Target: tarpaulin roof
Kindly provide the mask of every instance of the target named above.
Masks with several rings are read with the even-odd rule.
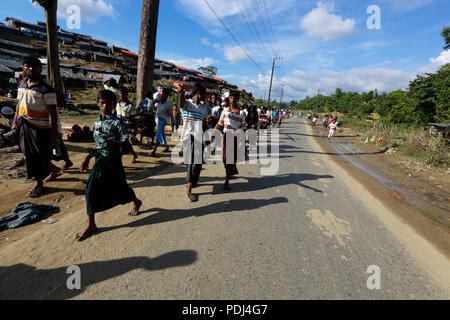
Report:
[[[22,69],[22,62],[17,60],[10,59],[6,59],[0,58],[0,64],[4,66],[15,70]]]
[[[41,48],[30,45],[25,44],[17,42],[1,39],[0,40],[0,44],[9,45],[16,47],[19,47],[29,49],[41,49]]]
[[[1,64],[0,65],[0,72],[3,73],[9,73],[13,74],[14,72],[14,71],[5,66]]]
[[[448,128],[450,127],[450,123],[429,123],[429,125],[432,125],[438,127]]]
[[[123,53],[126,55],[134,57],[138,58],[137,57],[139,56],[135,53],[127,50],[122,50],[122,54]]]

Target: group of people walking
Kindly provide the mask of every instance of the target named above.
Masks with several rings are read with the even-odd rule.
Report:
[[[328,134],[327,139],[328,143],[330,143],[332,138],[334,135],[338,124],[337,119],[338,119],[336,115],[330,115],[332,114],[328,115],[324,115],[322,118],[322,123],[324,127],[328,130]],[[317,122],[319,117],[316,113],[314,114],[308,113],[308,119],[309,121],[310,119],[312,128],[314,128]]]
[[[146,134],[151,137],[154,148],[150,155],[155,156],[159,146],[165,147],[164,152],[169,152],[165,131],[166,126],[171,122],[173,132],[182,118],[183,128],[180,138],[186,166],[186,197],[189,202],[197,201],[198,197],[191,192],[199,182],[205,148],[213,149],[221,143],[216,138],[222,136],[222,155],[225,171],[224,191],[228,190],[231,177],[238,174],[237,163],[237,149],[246,146],[238,145],[237,136],[227,134],[250,128],[260,128],[260,120],[265,116],[273,126],[277,120],[279,126],[286,113],[281,110],[270,110],[260,109],[253,105],[241,110],[239,103],[240,91],[228,92],[219,98],[217,93],[208,94],[206,88],[200,84],[195,84],[192,88],[179,83],[177,91],[178,95],[178,106],[172,105],[168,100],[172,90],[161,87],[155,95],[149,92],[136,108],[128,98],[128,90],[124,88],[116,89],[114,85],[98,92],[97,103],[100,113],[93,126],[93,136],[96,146],[88,149],[88,153],[79,166],[80,172],[87,173],[91,160],[95,157],[95,163],[90,171],[85,191],[86,207],[89,222],[87,228],[76,235],[76,239],[81,241],[91,235],[97,230],[95,214],[117,206],[132,203],[129,215],[134,216],[139,214],[142,203],[127,182],[122,160],[123,155],[131,153],[133,157],[132,163],[137,162],[138,157],[130,141],[130,136],[137,136],[139,129],[139,116],[146,118],[146,129],[140,132],[141,137]],[[40,78],[42,67],[40,60],[29,56],[23,62],[24,78],[19,85],[17,106],[12,121],[11,133],[17,136],[18,144],[26,159],[27,178],[37,181],[27,196],[38,197],[44,193],[44,180],[55,180],[60,173],[73,165],[62,141],[62,135],[55,91]],[[53,164],[51,160],[64,160],[66,164],[62,168]],[[50,150],[57,144],[58,157]],[[204,141],[204,133],[209,130],[209,141]],[[227,137],[235,141],[227,144]],[[227,150],[227,146],[232,146],[234,150]]]

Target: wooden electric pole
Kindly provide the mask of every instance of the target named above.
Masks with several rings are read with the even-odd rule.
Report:
[[[153,81],[154,73],[153,75],[155,52],[158,17],[159,5],[159,0],[143,0],[142,11],[140,37],[139,48],[136,95],[138,104],[145,96],[148,91],[153,91]]]

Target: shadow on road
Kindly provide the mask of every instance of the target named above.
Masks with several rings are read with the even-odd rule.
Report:
[[[265,189],[275,188],[291,184],[295,185],[311,190],[315,192],[322,193],[322,191],[318,189],[308,186],[302,183],[302,181],[311,181],[321,179],[331,179],[335,176],[327,175],[303,174],[282,174],[284,175],[272,176],[267,176],[254,178],[250,177],[244,177],[248,182],[234,182],[233,179],[230,183],[230,189],[227,193],[246,192],[259,191]],[[222,188],[223,184],[218,185],[214,185],[213,194],[222,192]]]
[[[79,264],[81,276],[81,289],[69,290],[66,285],[67,279],[72,275],[66,273],[68,266],[52,269],[39,270],[32,266],[24,264],[18,264],[7,267],[0,267],[0,299],[68,299],[73,298],[82,293],[88,287],[97,283],[123,275],[133,270],[140,269],[151,271],[160,270],[168,268],[190,265],[197,260],[197,252],[192,250],[182,250],[170,252],[154,258],[142,257],[132,257],[107,261],[98,261],[81,264]]]
[[[141,212],[140,216],[146,213],[153,212],[157,212],[153,214],[126,224],[111,227],[99,228],[97,233],[109,231],[122,228],[134,228],[154,224],[163,223],[188,218],[194,216],[199,217],[212,214],[227,212],[235,212],[259,209],[259,208],[275,204],[287,203],[289,199],[282,197],[278,197],[270,199],[240,199],[223,201],[197,208],[179,209],[173,209],[153,208]]]

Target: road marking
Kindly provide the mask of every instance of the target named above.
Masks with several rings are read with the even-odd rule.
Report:
[[[315,209],[311,209],[307,211],[307,216],[311,218],[312,221],[327,237],[336,239],[339,245],[345,248],[345,244],[344,240],[350,240],[351,230],[350,223],[342,219],[336,217],[330,210],[325,210],[324,214],[319,210]]]

